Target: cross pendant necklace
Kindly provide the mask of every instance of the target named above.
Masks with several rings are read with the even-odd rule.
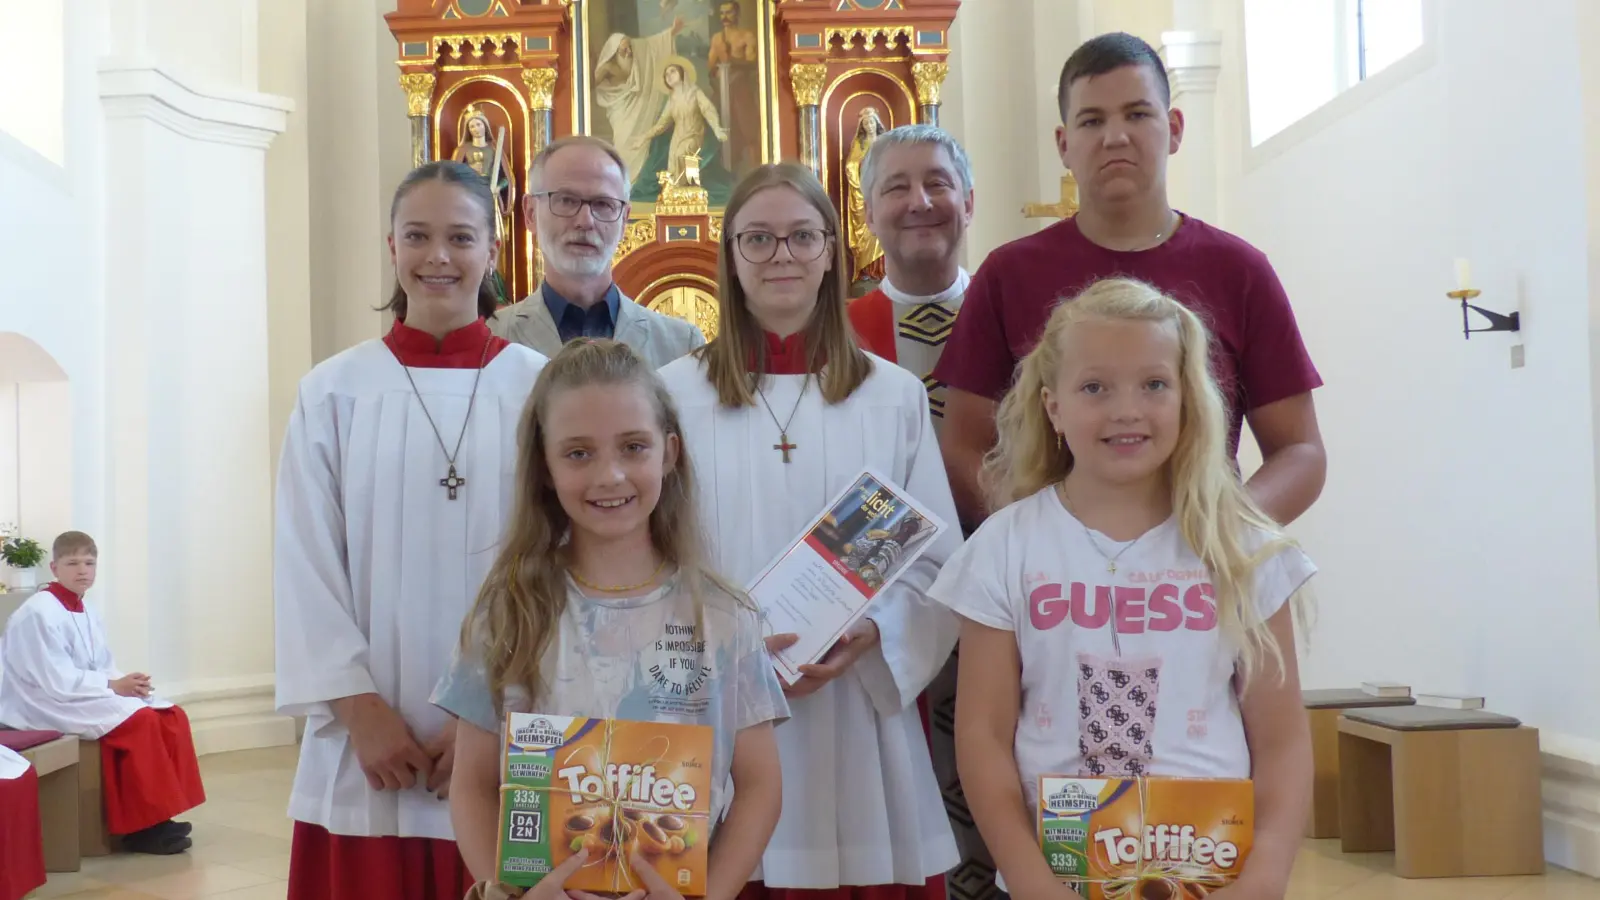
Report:
[[[442,436],[427,407],[409,369],[397,353],[396,357],[408,379],[427,420],[435,435],[441,450],[445,454],[447,465],[447,475],[439,480],[439,485],[447,490],[448,499],[454,501],[458,499],[459,489],[467,485],[467,480],[457,473],[456,462],[469,425],[475,404],[475,400],[491,341],[486,341],[482,353],[469,400],[469,406],[453,453],[446,449]]]
[[[790,454],[790,450],[798,449],[798,445],[788,443],[786,432],[780,434],[780,443],[773,445],[773,449],[778,450],[782,452],[782,460],[785,464],[791,462]]]
[[[466,480],[458,475],[454,463],[449,463],[447,476],[439,481],[440,485],[447,488],[449,499],[453,500],[457,499],[458,493],[458,489],[466,484]]]
[[[772,449],[780,451],[782,455],[782,462],[788,464],[792,462],[790,451],[798,449],[798,445],[790,442],[787,436],[787,430],[798,411],[799,406],[809,385],[810,374],[808,373],[790,415],[787,423],[780,423],[771,408],[758,382],[756,386],[756,390],[773,421],[780,428],[780,442],[772,446]]]

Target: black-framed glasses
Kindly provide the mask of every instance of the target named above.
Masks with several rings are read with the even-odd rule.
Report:
[[[799,262],[811,262],[820,258],[826,251],[831,233],[820,229],[798,229],[785,236],[779,236],[767,231],[751,230],[740,232],[733,237],[742,257],[752,264],[760,264],[772,261],[780,244],[786,246],[792,258]]]
[[[584,198],[566,191],[555,190],[532,193],[533,197],[546,197],[552,212],[561,217],[575,217],[584,205],[589,205],[593,219],[604,222],[615,222],[621,217],[626,205],[623,201],[607,197]]]

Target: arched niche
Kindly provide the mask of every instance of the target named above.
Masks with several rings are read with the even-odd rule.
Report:
[[[37,342],[23,334],[0,331],[0,522],[18,525],[23,536],[37,540],[47,548],[57,533],[71,529],[74,479],[72,431],[74,422],[70,381],[64,367]],[[0,578],[13,587],[24,581],[16,570],[0,565]],[[41,581],[49,577],[43,564],[33,575]]]

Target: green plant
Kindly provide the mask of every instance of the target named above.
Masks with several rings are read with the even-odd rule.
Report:
[[[44,559],[45,553],[40,544],[32,539],[13,537],[0,542],[0,558],[9,566],[20,569],[30,569],[39,565]]]

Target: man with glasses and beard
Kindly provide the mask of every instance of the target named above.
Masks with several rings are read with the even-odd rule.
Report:
[[[545,257],[544,279],[536,293],[499,311],[490,322],[491,329],[500,336],[553,357],[566,342],[581,337],[614,339],[626,343],[657,368],[706,343],[703,335],[692,323],[642,307],[621,293],[612,277],[612,260],[629,216],[629,182],[625,164],[615,148],[604,140],[587,136],[572,136],[553,141],[533,161],[529,192],[523,199],[523,215],[535,225],[538,245]]]

